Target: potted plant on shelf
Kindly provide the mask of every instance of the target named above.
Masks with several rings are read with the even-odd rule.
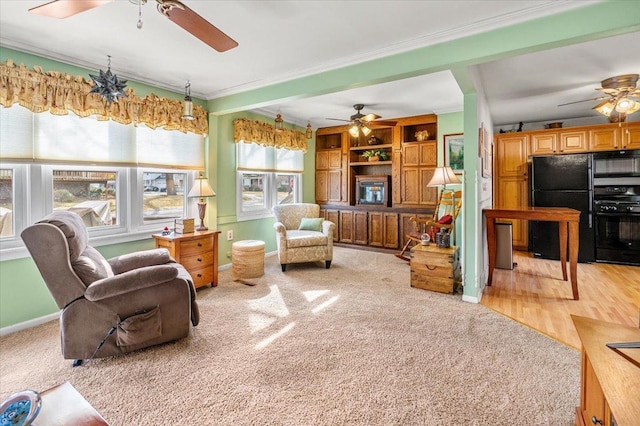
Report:
[[[380,161],[384,161],[389,159],[388,155],[384,150],[380,149],[377,149],[373,150],[368,150],[363,152],[362,155],[365,158],[370,162]]]

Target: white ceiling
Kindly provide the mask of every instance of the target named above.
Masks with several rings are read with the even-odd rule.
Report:
[[[187,5],[237,41],[240,47],[219,54],[158,13],[153,0],[142,6],[143,28],[137,30],[138,6],[127,0],[120,0],[62,20],[30,14],[27,10],[46,1],[0,1],[0,45],[35,54],[90,69],[106,69],[107,54],[112,56],[112,71],[120,77],[180,92],[189,79],[194,97],[211,99],[365,61],[591,4],[602,0],[436,1],[223,1],[183,0]],[[596,97],[600,80],[615,75],[640,72],[640,32],[479,65],[478,71],[485,88],[494,124],[498,125],[526,121],[554,121],[578,117],[597,116],[589,102],[558,108],[557,104]],[[462,94],[450,71],[442,72],[310,98],[288,100],[259,110],[270,114],[280,111],[286,121],[304,125],[309,119],[314,127],[341,124],[324,118],[347,118],[354,113],[353,103],[365,103],[364,113],[373,112],[386,118],[462,110]]]

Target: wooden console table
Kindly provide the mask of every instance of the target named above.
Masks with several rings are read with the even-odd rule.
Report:
[[[570,271],[572,291],[574,301],[579,299],[577,280],[577,265],[579,241],[579,225],[580,211],[569,208],[545,207],[530,207],[519,209],[483,209],[487,226],[487,238],[489,261],[488,281],[486,285],[491,286],[496,259],[496,242],[495,225],[496,219],[515,219],[541,221],[554,221],[559,223],[559,243],[563,280],[567,281],[566,261],[567,235],[568,229]]]

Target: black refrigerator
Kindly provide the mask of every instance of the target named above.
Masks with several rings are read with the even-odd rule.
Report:
[[[592,161],[591,154],[571,154],[563,155],[532,157],[532,191],[531,204],[536,207],[567,207],[581,211],[579,229],[579,245],[578,262],[595,262],[595,232],[592,208],[593,204]],[[532,221],[530,228],[530,236],[531,246],[534,256],[549,259],[559,260],[558,222]]]

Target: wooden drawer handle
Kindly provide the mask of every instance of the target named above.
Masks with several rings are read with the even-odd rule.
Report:
[[[197,277],[200,278],[202,277],[202,274],[197,274]]]
[[[197,259],[198,262],[202,262],[202,259],[201,258],[197,258]]]
[[[198,245],[198,247],[202,247],[202,243],[199,242]]]
[[[426,268],[429,270],[433,270],[437,269],[437,266],[430,267],[428,264],[425,264]]]

